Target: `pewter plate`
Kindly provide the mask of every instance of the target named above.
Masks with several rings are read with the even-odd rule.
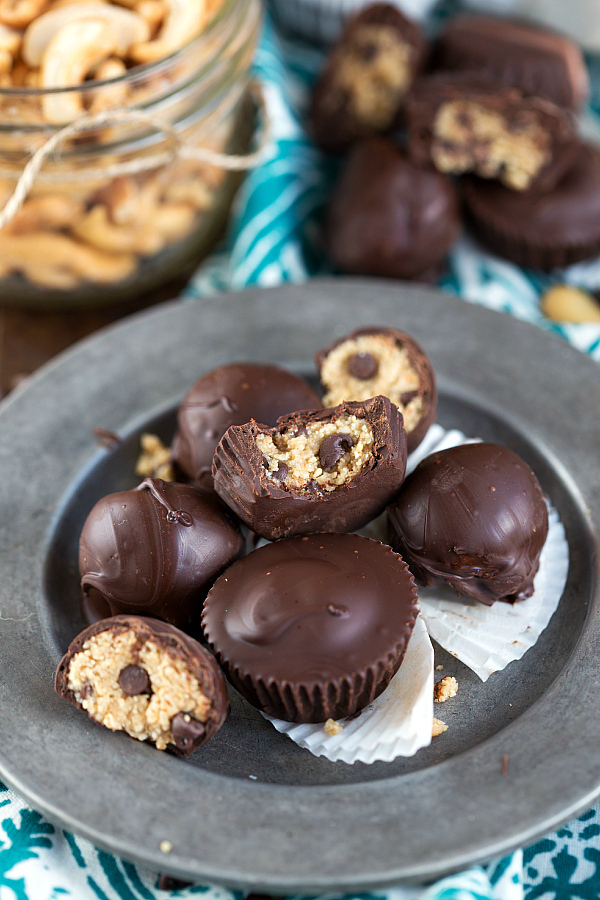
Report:
[[[431,879],[527,843],[590,805],[599,796],[600,630],[597,581],[600,510],[600,373],[595,363],[541,330],[423,287],[358,279],[339,279],[224,296],[193,304],[168,304],[122,322],[85,341],[51,363],[0,407],[0,775],[32,805],[56,822],[119,855],[182,877],[271,893],[363,890],[400,882]],[[565,524],[571,553],[568,583],[556,614],[535,647],[485,684],[438,647],[435,661],[459,681],[459,695],[437,713],[451,727],[413,758],[371,765],[331,763],[295,746],[231,691],[232,714],[221,732],[187,762],[98,727],[53,693],[53,674],[61,653],[80,627],[76,542],[86,514],[103,494],[132,486],[139,431],[150,429],[171,440],[175,409],[184,392],[204,370],[235,359],[277,361],[313,378],[312,354],[355,326],[392,324],[413,334],[429,352],[439,377],[441,425],[512,446],[533,467]],[[91,434],[94,425],[114,430],[125,438],[115,450],[98,449]],[[173,845],[167,856],[158,849],[165,839]]]

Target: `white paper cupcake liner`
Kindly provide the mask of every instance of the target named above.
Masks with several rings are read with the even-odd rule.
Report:
[[[316,756],[323,756],[332,761],[342,761],[349,764],[359,761],[366,763],[392,760],[399,756],[411,756],[431,742],[433,717],[433,650],[423,619],[418,615],[402,665],[384,692],[356,716],[340,720],[343,731],[336,735],[327,735],[322,724],[296,724],[273,718],[263,713],[279,732],[286,734],[298,745],[309,750]]]

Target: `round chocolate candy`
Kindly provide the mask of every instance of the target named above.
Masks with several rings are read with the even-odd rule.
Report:
[[[421,443],[435,417],[437,400],[436,376],[430,361],[422,347],[409,335],[394,328],[359,328],[318,353],[315,358],[325,394],[323,401],[325,407],[335,406],[343,401],[361,401],[380,394],[388,397],[399,409],[403,416],[409,454]]]
[[[322,408],[320,397],[306,381],[281,367],[272,365],[240,362],[222,366],[205,373],[188,391],[178,411],[178,428],[172,447],[173,460],[186,476],[205,487],[212,487],[211,474],[212,459],[218,442],[231,425],[241,425],[252,419],[273,427],[281,416],[301,410]]]
[[[192,627],[208,589],[223,569],[243,552],[244,544],[240,530],[227,510],[213,494],[190,486],[165,482],[159,479],[146,479],[135,489],[106,496],[94,506],[84,525],[79,546],[79,564],[85,611],[96,619],[120,613],[148,614],[185,629]]]
[[[325,533],[287,539],[259,548],[229,568],[216,582],[206,600],[202,621],[205,636],[215,651],[228,679],[250,703],[272,716],[294,722],[320,722],[352,715],[376,698],[386,687],[402,661],[418,612],[416,587],[407,566],[388,546],[358,535]]]
[[[473,443],[437,452],[423,460],[406,480],[400,495],[388,511],[390,544],[405,558],[418,581],[428,587],[444,580],[459,592],[490,606],[499,599],[511,602],[524,599],[533,593],[533,579],[539,567],[539,559],[548,531],[547,506],[540,486],[533,472],[513,451],[493,443]]]

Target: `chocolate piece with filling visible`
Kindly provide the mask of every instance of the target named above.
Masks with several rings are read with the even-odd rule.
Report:
[[[135,489],[106,496],[94,506],[84,525],[79,546],[79,564],[86,617],[97,619],[120,613],[147,614],[188,630],[193,627],[203,600],[212,583],[225,567],[243,552],[244,542],[239,528],[228,511],[214,495],[191,486],[165,482],[159,479],[146,479]]]
[[[469,221],[477,238],[495,253],[521,266],[548,271],[554,268],[566,266],[600,254],[600,149],[588,144],[580,144],[574,164],[551,192],[538,191],[514,192],[495,182],[483,181],[472,176],[465,176],[463,180],[464,195]]]
[[[525,97],[517,88],[499,88],[474,73],[440,73],[420,79],[411,92],[407,105],[410,156],[419,165],[433,163],[438,170],[450,174],[474,173],[485,178],[497,178],[507,187],[517,190],[531,189],[551,190],[574,161],[578,145],[570,115],[565,110],[544,99]]]
[[[418,612],[416,588],[405,562],[386,545],[358,535],[326,533],[287,539],[262,547],[233,565],[215,584],[207,597],[202,621],[204,632],[232,684],[248,701],[270,715],[294,722],[317,722],[349,716],[375,699],[385,688],[402,661]]]
[[[315,359],[325,394],[323,401],[325,407],[335,406],[345,400],[360,401],[379,394],[386,396],[399,407],[403,417],[407,440],[407,450],[409,454],[419,445],[435,418],[437,399],[436,377],[431,363],[422,347],[409,335],[397,329],[381,327],[357,329],[317,354]]]
[[[433,63],[439,69],[477,72],[500,85],[518,88],[528,95],[547,99],[562,107],[576,112],[581,109],[589,93],[589,81],[586,66],[580,48],[572,41],[564,36],[523,21],[489,16],[465,14],[451,18],[440,34],[434,48]]]
[[[399,409],[386,398],[379,396],[362,402],[343,403],[332,409],[297,413],[280,419],[277,427],[270,429],[253,421],[245,425],[230,428],[218,446],[214,457],[213,472],[215,488],[226,503],[257,533],[270,540],[318,531],[351,531],[361,527],[381,512],[398,492],[404,477],[406,462],[406,437]]]
[[[432,270],[439,270],[449,250],[459,235],[461,228],[458,198],[453,184],[449,178],[432,168],[424,169],[415,165],[392,143],[382,138],[374,138],[359,144],[351,151],[333,191],[326,218],[326,245],[331,259],[340,270],[347,273],[411,279],[427,278]]]
[[[547,506],[540,486],[533,472],[514,452],[497,444],[473,443],[437,452],[424,459],[407,479],[397,500],[388,510],[390,543],[407,561],[417,580],[428,587],[444,580],[459,592],[490,606],[499,599],[511,602],[525,599],[533,593],[533,579],[539,567],[539,558],[548,533]]]
[[[146,617],[121,615],[103,620],[87,628],[73,640],[57,669],[55,683],[56,692],[78,708],[85,710],[92,720],[114,731],[121,730],[137,740],[153,742],[158,749],[170,749],[186,757],[217,732],[226,720],[229,710],[227,691],[223,676],[214,657],[196,641],[169,624]]]
[[[281,367],[265,364],[241,362],[222,366],[205,373],[188,391],[178,411],[178,428],[172,447],[173,460],[187,477],[207,488],[212,488],[211,470],[213,454],[219,441],[230,425],[244,424],[253,418],[273,427],[279,417],[299,410],[320,408],[321,404],[319,396],[306,381]]]
[[[359,139],[389,131],[398,124],[405,95],[418,71],[422,68],[425,54],[425,42],[419,27],[404,16],[397,7],[387,3],[375,3],[365,8],[349,20],[339,40],[331,50],[313,91],[309,116],[309,127],[316,142],[324,149],[331,152],[341,152]]]

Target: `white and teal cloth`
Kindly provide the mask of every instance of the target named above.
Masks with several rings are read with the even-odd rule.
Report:
[[[263,84],[274,132],[274,149],[265,163],[249,175],[240,194],[226,245],[202,267],[183,297],[188,300],[251,285],[271,286],[329,272],[320,250],[318,220],[335,168],[308,141],[301,125],[309,84],[322,59],[318,50],[279,40],[267,22],[256,61],[256,71]],[[158,873],[145,871],[51,825],[0,783],[0,900],[163,900],[168,897],[191,898],[202,896],[207,900],[243,900],[243,894],[208,885],[189,886],[175,891],[160,891]],[[600,804],[558,831],[511,855],[423,887],[398,888],[357,896],[360,900],[600,900]],[[553,280],[570,281],[590,289],[600,289],[600,259],[582,264],[554,276],[532,275],[485,253],[468,239],[463,239],[450,257],[450,272],[442,286],[470,301],[503,311],[561,333],[567,340],[600,361],[600,326],[561,326],[544,319],[538,305],[539,290]],[[600,96],[593,103],[600,112]]]

